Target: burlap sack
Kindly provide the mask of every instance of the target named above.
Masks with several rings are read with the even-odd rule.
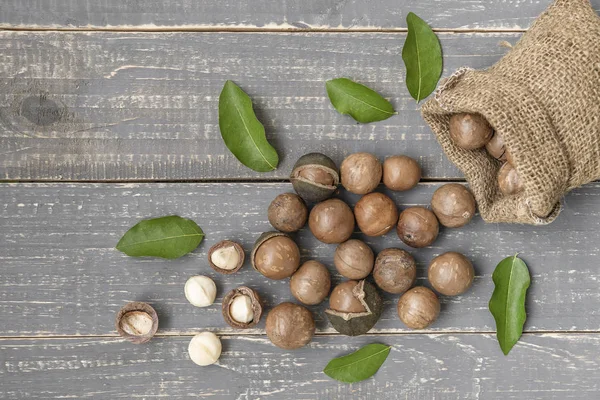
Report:
[[[442,83],[435,96],[423,106],[422,113],[425,120],[432,128],[449,159],[463,171],[476,198],[481,216],[486,222],[501,222],[543,224],[552,222],[561,210],[560,200],[567,191],[600,177],[600,20],[587,0],[558,0],[541,15],[523,37],[502,59],[489,69],[481,71],[462,69]],[[457,147],[449,137],[449,120],[452,113],[480,113],[503,138],[519,175],[524,184],[524,191],[517,195],[505,196],[498,189],[497,178],[500,162],[488,155],[485,149],[471,151]]]

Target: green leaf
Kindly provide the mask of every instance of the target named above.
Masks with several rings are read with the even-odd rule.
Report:
[[[324,373],[330,377],[339,381],[349,383],[358,382],[369,378],[377,372],[388,356],[391,348],[391,346],[380,344],[370,344],[365,346],[353,353],[331,360],[324,369]]]
[[[362,123],[366,123],[384,120],[395,114],[393,107],[388,101],[376,92],[369,88],[346,78],[338,78],[326,82],[326,87],[329,98],[335,109],[342,114],[348,114],[357,121]]]
[[[406,68],[406,85],[412,97],[418,102],[430,95],[435,89],[440,78],[443,66],[442,53],[440,42],[436,35],[428,25],[414,13],[410,12],[407,16],[408,34],[402,51],[402,55]]]
[[[219,98],[219,126],[222,137],[227,147],[242,164],[258,172],[267,172],[276,169],[279,161],[278,153],[267,141],[264,127],[255,115],[250,97],[234,83],[228,80],[225,84]]]
[[[525,263],[516,256],[506,258],[498,264],[492,276],[495,288],[489,303],[489,309],[493,316],[496,322],[497,332],[497,339],[504,354],[507,355],[522,335],[524,323],[526,319],[525,300],[527,290],[530,284],[530,276],[529,271]]]
[[[149,256],[170,259],[178,258],[194,250],[201,242],[205,235],[202,230],[194,221],[176,216],[166,216],[158,218],[146,220],[140,222],[128,230],[118,243],[116,249],[130,256],[137,257]]]

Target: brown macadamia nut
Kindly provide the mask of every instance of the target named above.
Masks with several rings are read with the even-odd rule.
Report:
[[[298,231],[306,224],[308,217],[308,210],[303,200],[298,195],[290,193],[285,193],[277,196],[270,204],[268,210],[268,217],[269,221],[274,228],[285,233],[290,233]]]
[[[290,350],[302,347],[311,341],[315,331],[315,323],[312,313],[306,308],[300,305],[288,302],[285,302],[278,305],[271,310],[267,316],[266,323],[266,333],[271,342],[279,348]]]
[[[381,193],[374,192],[363,196],[356,204],[354,210],[356,221],[360,230],[367,236],[380,236],[384,235],[394,228],[398,220],[398,210],[392,199]]]
[[[521,180],[516,169],[510,163],[506,162],[500,169],[498,175],[498,184],[501,191],[504,195],[512,195],[521,192],[524,188]]]
[[[409,246],[416,248],[426,247],[434,242],[439,232],[439,224],[437,218],[433,212],[422,207],[412,207],[404,210],[400,215],[397,227],[397,234],[402,241]]]
[[[411,289],[402,295],[399,300],[397,306],[398,315],[401,321],[408,327],[412,329],[424,329],[431,325],[436,320],[439,315],[440,309],[440,303],[435,293],[431,290],[425,287],[420,286]]]
[[[472,264],[468,258],[461,254],[456,252],[447,252],[438,256],[431,261],[428,270],[428,279],[435,290],[444,295],[453,296],[461,294],[467,291],[473,282],[474,276],[474,269]]]
[[[471,192],[464,186],[460,184],[452,183],[443,185],[434,192],[431,202],[431,207],[441,225],[452,228],[461,227],[471,221],[476,211],[476,202]]]
[[[355,239],[351,239],[339,245],[336,249],[334,257],[334,264],[338,272],[343,276],[350,279],[362,279],[368,276],[374,268],[374,254],[372,250],[367,244],[360,240]]]
[[[495,132],[490,140],[485,146],[488,153],[494,158],[501,161],[506,161],[507,154],[506,149],[505,143],[501,136],[498,132]]]
[[[214,245],[209,249],[208,256],[209,265],[216,271],[223,274],[231,274],[236,272],[243,266],[245,258],[244,250],[240,244],[229,240],[224,240]]]
[[[337,167],[333,161],[325,155],[320,153],[310,153],[301,157],[294,166],[290,179],[295,190],[302,199],[309,203],[316,203],[327,199],[333,195],[337,189],[340,179]]]
[[[493,134],[493,129],[485,119],[484,117],[478,114],[470,114],[462,113],[460,114],[454,114],[450,119],[449,132],[452,139],[456,145],[464,149],[471,150],[482,148],[484,146],[489,142]]]
[[[385,186],[391,190],[398,191],[403,191],[411,189],[417,185],[421,178],[421,169],[418,163],[413,159],[409,157],[401,155],[388,157],[383,164],[383,182]]]
[[[369,153],[357,153],[349,155],[342,163],[340,169],[341,175],[341,182],[345,189],[356,194],[366,194],[372,192],[380,184],[382,177],[382,165],[378,158]]]
[[[375,286],[365,280],[358,281],[350,281],[344,282],[335,287],[330,296],[330,307],[325,311],[328,318],[333,327],[339,332],[345,335],[354,336],[363,334],[369,331],[376,323],[380,317],[383,309],[383,302]]]
[[[373,272],[373,276],[376,284],[384,291],[394,294],[399,294],[408,290],[415,283],[417,271],[415,260],[407,251],[396,248],[389,248],[380,252],[377,256]]]
[[[314,236],[322,242],[330,244],[335,243],[341,243],[349,239],[354,230],[355,223],[354,214],[348,205],[341,200],[337,199],[329,199],[316,205],[311,211],[309,217],[309,227]]]
[[[313,260],[309,260],[303,264],[292,276],[290,280],[290,289],[293,296],[302,303],[308,305],[315,305],[321,303],[329,294],[331,283],[329,270],[321,263]]]
[[[289,277],[297,270],[300,264],[300,252],[296,243],[288,236],[280,232],[268,232],[261,235],[255,244],[251,256],[252,266],[263,275],[268,278],[277,280]]]

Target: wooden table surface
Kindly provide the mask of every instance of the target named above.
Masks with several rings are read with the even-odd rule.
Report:
[[[590,184],[565,196],[565,210],[554,224],[542,227],[486,224],[478,217],[464,229],[444,229],[432,248],[412,251],[419,265],[418,284],[426,284],[426,268],[432,257],[450,249],[463,252],[473,260],[477,272],[473,288],[462,297],[442,297],[442,314],[435,324],[425,331],[406,330],[395,314],[396,296],[386,295],[383,318],[368,335],[352,338],[338,335],[324,318],[324,305],[313,307],[318,330],[312,344],[292,352],[273,347],[264,334],[264,321],[255,329],[235,332],[220,317],[221,299],[228,290],[245,283],[263,294],[269,307],[291,299],[287,281],[268,281],[247,265],[232,277],[215,274],[206,263],[209,246],[225,238],[238,240],[248,252],[259,233],[270,229],[266,216],[267,205],[277,194],[293,190],[286,180],[297,157],[312,150],[327,153],[338,163],[351,152],[366,151],[379,155],[406,154],[418,159],[424,170],[423,183],[408,193],[390,193],[400,207],[428,204],[434,190],[446,181],[464,181],[461,173],[448,162],[405,87],[401,50],[406,34],[405,15],[412,10],[436,28],[444,50],[445,77],[461,66],[489,67],[507,51],[502,42],[515,43],[539,13],[549,5],[550,0],[278,0],[145,0],[2,0],[0,12],[0,399],[149,399],[159,397],[233,399],[600,399],[600,261],[600,183]],[[226,149],[219,134],[217,112],[219,93],[226,79],[234,80],[253,98],[256,111],[281,158],[279,169],[259,175],[239,163]],[[518,251],[528,263],[532,276],[525,333],[508,357],[503,355],[495,339],[495,323],[486,306],[494,286],[490,277],[497,262]],[[206,239],[194,253],[175,261],[129,258],[113,249],[121,235],[140,219],[175,213],[195,220],[207,233]],[[400,114],[383,122],[361,125],[333,111],[324,89],[324,81],[345,75],[372,87],[390,99]],[[355,384],[341,384],[321,373],[327,361],[373,341],[394,346],[388,360],[374,378]],[[138,347],[120,339],[114,328],[114,316],[121,306],[133,300],[150,302],[160,315],[160,331],[150,343]],[[217,365],[201,368],[189,361],[187,346],[191,336],[207,329],[221,335],[224,351]],[[202,309],[189,305],[182,291],[187,277],[201,273],[214,278],[220,291],[214,306]],[[329,265],[336,283],[341,280],[332,266],[333,246],[321,244],[305,229],[297,235],[304,259],[315,258]],[[367,241],[376,251],[401,244],[394,234]],[[343,192],[339,195],[354,205],[359,197]],[[600,0],[591,1],[600,10]]]

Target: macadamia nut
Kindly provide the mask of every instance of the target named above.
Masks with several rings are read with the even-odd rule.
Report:
[[[246,324],[252,321],[254,317],[253,307],[251,298],[246,295],[239,295],[233,299],[230,305],[230,314],[233,319],[238,322]]]
[[[187,280],[184,289],[185,295],[188,301],[193,305],[197,307],[206,307],[214,303],[216,296],[217,289],[213,280],[205,276],[193,276]]]
[[[188,346],[188,352],[191,359],[194,363],[200,366],[205,366],[213,364],[219,359],[222,351],[222,345],[220,340],[213,332],[203,332],[193,337]]]
[[[226,270],[232,270],[236,268],[239,262],[240,258],[237,250],[232,246],[227,247],[222,247],[214,251],[211,256],[211,262],[219,268]]]

